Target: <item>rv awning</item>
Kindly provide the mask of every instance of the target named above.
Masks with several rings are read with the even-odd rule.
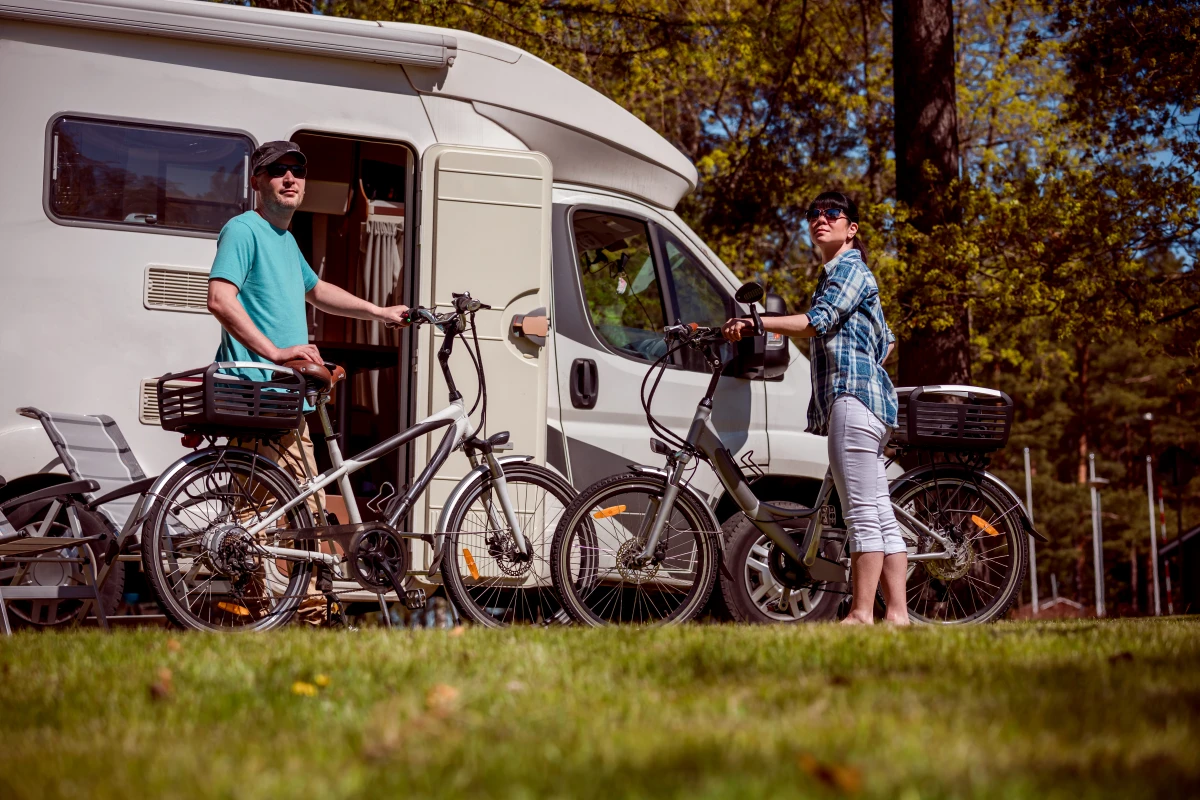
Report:
[[[275,50],[441,69],[453,65],[457,54],[456,38],[444,34],[383,26],[376,22],[274,11],[185,0],[0,0],[0,18],[154,35],[196,41],[255,46]]]

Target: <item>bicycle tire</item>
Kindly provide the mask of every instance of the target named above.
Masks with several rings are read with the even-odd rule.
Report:
[[[180,521],[179,516],[187,507],[196,507],[203,503],[216,503],[215,499],[193,502],[176,500],[193,483],[223,466],[261,479],[280,501],[286,502],[301,494],[291,475],[273,461],[249,451],[233,448],[215,448],[207,456],[187,466],[167,482],[149,512],[142,532],[142,557],[143,567],[159,606],[168,619],[178,627],[199,631],[268,631],[290,622],[307,591],[313,567],[310,562],[286,562],[294,565],[278,606],[249,624],[241,624],[244,616],[256,617],[254,605],[236,597],[209,603],[207,619],[178,600],[161,556],[172,540],[192,538],[197,541],[178,545],[196,548],[189,564],[189,571],[207,569],[213,573],[210,584],[215,581],[220,569],[214,566],[211,557],[201,552],[201,535],[217,526],[214,522],[200,531],[193,531]],[[308,528],[313,526],[312,514],[304,502],[285,514],[288,528]],[[260,560],[264,574],[279,570],[278,560]],[[296,549],[316,549],[313,540],[290,543]],[[187,536],[170,533],[172,525],[191,534]],[[263,500],[251,498],[250,502],[262,506]],[[175,555],[177,562],[188,557]],[[166,553],[178,552],[172,546]],[[222,494],[214,493],[213,498],[222,498]]]
[[[997,591],[983,606],[959,618],[941,619],[929,613],[928,603],[922,607],[912,585],[914,577],[930,576],[935,590],[944,593],[947,605],[951,607],[961,592],[952,590],[955,584],[969,577],[943,582],[934,577],[928,565],[936,562],[910,562],[909,581],[906,591],[910,618],[920,623],[945,625],[984,624],[1001,619],[1018,599],[1023,586],[1029,562],[1028,537],[1016,511],[1006,499],[978,478],[977,474],[966,468],[949,465],[938,467],[936,476],[926,473],[920,477],[900,478],[891,490],[892,501],[902,507],[916,498],[920,492],[938,491],[938,487],[970,487],[970,491],[978,494],[994,510],[1001,511],[992,518],[980,517],[1004,537],[994,543],[1005,552],[987,557],[986,568],[990,573],[1001,573],[1004,578]],[[951,528],[969,528],[971,509],[951,509],[961,517]],[[906,529],[902,520],[898,520],[912,551],[915,535]],[[977,541],[983,541],[982,536],[972,529]],[[992,558],[1001,561],[999,566],[992,564]],[[921,519],[929,526],[931,519]],[[971,570],[976,568],[972,561]]]
[[[480,475],[458,503],[447,513],[447,537],[440,567],[443,583],[453,603],[466,618],[479,625],[498,628],[517,623],[542,624],[565,623],[570,619],[563,610],[550,576],[548,549],[559,520],[576,495],[574,489],[553,470],[535,464],[511,462],[503,464],[505,479],[515,512],[527,519],[542,514],[543,524],[538,531],[523,527],[523,532],[534,553],[533,562],[521,562],[513,557],[513,542],[500,531],[492,531],[488,511],[479,505],[491,484],[490,474]],[[522,485],[538,487],[547,493],[543,501],[532,498],[520,489]],[[464,530],[473,518],[485,531]],[[492,510],[504,519],[497,503]],[[518,577],[523,577],[525,585],[515,586]],[[470,586],[464,573],[472,574]],[[523,572],[522,576],[507,574],[511,572]],[[531,576],[535,585],[528,585]]]
[[[688,527],[675,529],[675,533],[688,533],[690,538],[677,539],[673,557],[668,539],[661,563],[682,566],[687,559],[693,558],[695,577],[677,605],[671,608],[646,599],[652,591],[663,597],[673,580],[669,566],[665,571],[667,577],[658,580],[657,567],[643,579],[643,569],[617,566],[623,548],[632,548],[633,537],[628,533],[612,532],[615,537],[625,537],[622,545],[609,554],[593,523],[602,519],[645,516],[647,505],[628,513],[628,502],[613,507],[623,507],[622,511],[595,518],[593,508],[623,495],[662,498],[667,480],[662,476],[643,473],[626,473],[603,479],[584,489],[565,512],[555,534],[551,550],[552,578],[564,607],[577,622],[595,627],[615,623],[678,624],[694,618],[703,609],[715,583],[719,564],[718,535],[709,510],[684,491],[679,494],[672,512]],[[591,538],[580,554],[580,571],[590,572],[578,581],[572,566],[573,540]],[[601,595],[601,561],[611,558],[614,565],[608,570]],[[606,604],[597,611],[588,603],[593,597],[596,604]],[[688,541],[695,543],[694,558],[687,546]],[[583,564],[585,558],[591,562],[590,567]],[[655,618],[660,609],[667,612]],[[626,581],[627,574],[637,579]]]

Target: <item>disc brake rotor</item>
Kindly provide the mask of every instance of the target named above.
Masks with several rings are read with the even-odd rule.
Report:
[[[533,559],[523,559],[512,536],[504,532],[496,532],[488,537],[488,552],[494,560],[498,568],[506,575],[512,577],[520,577],[529,572]]]
[[[962,578],[967,574],[975,561],[975,551],[967,542],[956,544],[950,558],[940,560],[923,562],[926,570],[936,579],[946,583]]]
[[[621,545],[616,555],[616,568],[624,580],[636,580],[640,582],[648,581],[655,578],[661,562],[652,560],[641,566],[635,565],[634,560],[641,551],[643,545],[635,539],[630,539]]]

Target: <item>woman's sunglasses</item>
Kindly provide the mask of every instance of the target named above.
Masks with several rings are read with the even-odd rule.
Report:
[[[806,213],[806,219],[811,223],[817,221],[823,214],[830,223],[834,222],[846,216],[846,212],[841,209],[835,208],[830,208],[826,209],[809,209]]]
[[[265,167],[261,170],[265,172],[272,178],[280,178],[290,171],[295,178],[302,179],[306,178],[307,169],[305,165],[300,165],[284,164],[276,162]]]

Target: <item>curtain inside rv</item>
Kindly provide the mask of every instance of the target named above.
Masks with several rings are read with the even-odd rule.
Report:
[[[399,305],[402,297],[401,279],[403,271],[402,243],[403,235],[403,219],[391,220],[369,218],[362,226],[360,247],[361,261],[355,294],[379,306]],[[381,323],[355,319],[353,337],[355,343],[399,347],[400,333],[398,329],[388,329]],[[381,372],[394,378],[392,369],[358,373],[355,377],[354,404],[370,407],[375,414],[379,412],[379,384]]]

